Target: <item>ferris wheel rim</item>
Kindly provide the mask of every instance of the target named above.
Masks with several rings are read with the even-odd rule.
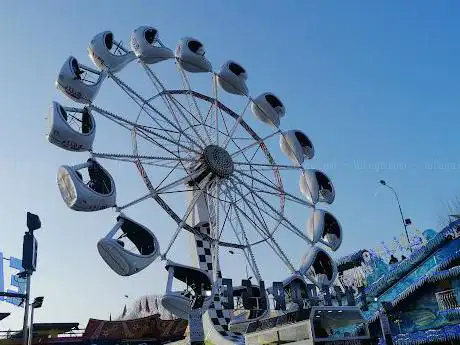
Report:
[[[94,110],[131,132],[133,146],[131,155],[93,152],[92,141],[72,150],[88,151],[92,157],[130,162],[135,165],[149,193],[125,205],[117,206],[115,198],[101,202],[103,208],[114,207],[117,212],[150,198],[154,199],[178,225],[166,253],[160,255],[164,258],[180,232],[185,230],[207,241],[218,251],[219,246],[242,249],[256,276],[260,274],[251,248],[265,242],[294,273],[294,268],[274,237],[280,227],[289,230],[310,245],[321,243],[331,248],[331,241],[339,242],[329,237],[324,241],[312,240],[285,216],[287,202],[293,202],[314,209],[317,202],[332,203],[335,196],[334,187],[328,177],[320,171],[303,169],[303,161],[314,156],[314,148],[308,137],[300,130],[283,131],[280,127],[280,120],[285,114],[284,103],[272,92],[264,92],[253,99],[246,84],[247,73],[245,68],[231,59],[224,63],[219,72],[214,71],[209,60],[204,64],[184,61],[179,49],[174,53],[157,39],[162,49],[161,55],[144,56],[135,48],[125,49],[120,41],[116,43],[116,48],[124,52],[118,55],[110,52],[111,47],[105,47],[106,51],[101,51],[97,41],[91,41],[89,55],[98,70],[80,64],[71,56],[61,70],[56,86],[74,101],[87,104],[87,108]],[[138,105],[139,111],[134,122],[106,111],[93,104],[102,82],[110,78]],[[188,216],[194,206],[194,200],[189,203],[185,214],[181,219],[176,207],[164,198],[167,193],[192,192],[193,200],[203,194],[209,217],[208,227],[216,228],[211,236],[188,224]],[[144,70],[158,92],[146,99],[118,77],[118,72],[135,59]],[[150,67],[155,63],[164,60],[174,61],[182,83],[182,88],[166,88]],[[212,75],[214,98],[193,89],[187,76],[195,72],[206,72]],[[300,192],[306,197],[306,201],[285,190],[280,172],[282,169],[301,171]],[[239,96],[247,101],[243,110],[238,114],[219,100],[217,84],[225,92]],[[294,165],[281,165],[276,163],[267,145],[267,139],[279,134],[281,149]],[[257,119],[271,127],[271,134],[261,138],[243,118],[249,107]],[[235,232],[236,241],[221,241],[220,237],[225,229],[225,222],[231,210],[234,221],[238,220],[241,229],[239,235]],[[197,104],[197,100],[208,102],[215,110],[215,133],[207,122]],[[148,166],[171,169],[158,186],[154,187],[146,170]],[[139,154],[138,140],[144,140],[165,152],[166,156]],[[237,145],[234,136],[241,127],[254,141],[249,145]],[[235,121],[225,135],[219,128],[218,109],[223,120],[227,114]],[[223,157],[226,164],[222,170],[213,158],[200,166],[207,150]],[[249,241],[241,219],[262,239]],[[167,107],[166,116],[151,104],[161,98]],[[78,82],[69,81],[69,65],[77,79],[82,80],[82,94],[78,93]],[[144,112],[155,122],[154,126],[147,126],[139,121]],[[190,189],[177,191],[173,188],[189,180],[193,182]],[[183,95],[187,97],[188,108],[175,99],[176,95]],[[69,167],[69,172],[78,172],[85,164]],[[225,219],[221,228],[218,216],[225,213]],[[171,183],[164,182],[173,172],[175,177]],[[238,148],[230,154],[227,149],[230,144]],[[269,178],[264,174],[271,170],[275,178]],[[223,150],[210,149],[213,143]],[[246,154],[251,148],[257,148],[253,154]],[[85,72],[80,79],[79,68]],[[260,156],[265,158],[264,163],[259,163]],[[211,174],[219,176],[211,181]],[[91,73],[97,76],[93,81]],[[116,189],[113,183],[112,193]],[[321,214],[316,217],[321,221]],[[118,61],[108,61],[113,58]],[[107,172],[107,178],[112,178]]]
[[[156,98],[162,95],[190,95],[206,102],[211,103],[218,107],[221,110],[232,117],[236,120],[238,119],[239,115],[220,101],[217,99],[196,91],[195,90],[181,89],[165,89],[150,98]],[[272,163],[272,169],[278,182],[279,180],[279,190],[283,189],[282,179],[279,175],[279,171],[276,165],[276,162],[261,138],[244,119],[240,119],[239,124],[258,144],[264,153],[268,161]],[[221,246],[243,249],[249,246],[255,246],[264,243],[272,238],[282,221],[281,219],[270,234],[256,241],[254,241],[246,245],[242,245],[238,243],[222,241],[213,239],[214,242]],[[166,204],[164,201],[156,200],[163,209],[167,212],[169,216],[176,220],[180,218],[168,205],[165,209]],[[141,161],[137,161],[136,165],[142,177],[145,170]],[[281,213],[284,213],[284,194],[280,192]],[[195,234],[192,227],[188,227],[184,226],[184,229]],[[194,126],[209,126],[211,125],[196,124]],[[144,180],[144,184],[149,188],[149,183]],[[170,214],[171,211],[175,213],[174,217]]]

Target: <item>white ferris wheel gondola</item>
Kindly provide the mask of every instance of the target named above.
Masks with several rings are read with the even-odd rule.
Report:
[[[116,73],[122,70],[127,64],[136,59],[135,53],[124,48],[121,43],[114,40],[114,34],[110,31],[105,31],[98,34],[92,39],[88,50],[89,56],[94,65],[101,69]]]
[[[71,166],[64,165],[59,168],[57,179],[58,185],[62,198],[68,207],[76,211],[96,211],[116,206],[116,190],[114,181],[110,174],[95,160],[90,157],[87,162],[79,165]],[[87,169],[89,180],[85,182],[82,175],[78,170]]]
[[[57,102],[53,102],[50,107],[48,117],[50,125],[47,137],[49,142],[59,147],[69,151],[83,152],[91,150],[95,138],[96,130],[96,124],[93,116],[87,108],[80,109],[67,107],[64,107]]]
[[[302,308],[304,299],[308,296],[307,289],[307,284],[303,276],[300,273],[296,272],[292,274],[282,282],[282,288],[284,292],[285,301],[285,305],[286,309],[279,312],[280,315],[290,312],[294,312]],[[268,294],[274,295],[280,293],[274,291],[272,286],[267,289]],[[294,290],[300,294],[296,296],[294,293]]]
[[[302,259],[301,267],[299,268],[299,272],[304,275],[317,286],[320,288],[331,285],[335,281],[338,272],[336,264],[326,251],[318,247],[312,247],[304,256]]]
[[[314,243],[321,243],[331,248],[334,252],[339,248],[342,242],[342,230],[341,226],[339,222],[330,212],[323,210],[315,209],[313,213],[308,220],[306,226],[306,233],[308,238]]]
[[[194,38],[189,37],[185,37],[180,40],[177,46],[175,52],[175,56],[178,62],[183,69],[191,73],[195,73],[212,72],[212,65],[210,61],[205,57],[205,51],[204,46],[201,42]]]
[[[248,89],[246,83],[248,76],[247,72],[241,65],[234,61],[230,60],[223,64],[220,70],[217,75],[217,80],[219,85],[227,92],[232,94],[241,95],[247,95]]]
[[[295,311],[302,308],[304,306],[300,305],[304,299],[307,298],[307,284],[303,276],[296,272],[283,281],[283,286],[285,294],[289,296],[289,302],[285,309],[288,311]],[[294,296],[295,286],[296,285],[297,290],[300,294],[300,296]]]
[[[243,300],[243,294],[247,294],[246,305],[243,304],[244,312],[241,313],[232,317],[228,325],[230,331],[241,334],[245,332],[250,323],[260,320],[266,317],[269,311],[269,304],[268,297],[265,291],[261,291],[260,286],[252,284],[251,286],[238,286],[233,288],[233,296],[238,299]]]
[[[165,267],[168,272],[168,277],[166,291],[161,300],[161,304],[165,308],[178,317],[187,320],[192,309],[199,310],[204,314],[211,304],[214,298],[216,285],[212,281],[212,277],[204,270],[176,263],[168,259]],[[186,284],[185,290],[173,290],[173,285],[174,278]]]
[[[281,118],[284,117],[286,110],[283,104],[278,97],[272,93],[268,92],[263,93],[253,100],[251,107],[252,113],[261,121],[273,127],[277,128],[279,127]]]
[[[162,45],[159,39],[159,34],[157,29],[153,27],[147,26],[140,26],[134,30],[130,40],[130,46],[132,50],[139,59],[143,62],[147,64],[154,64],[166,60],[174,58],[172,50]]]
[[[160,256],[160,246],[158,241],[154,234],[147,228],[131,219],[122,213],[117,218],[117,223],[105,237],[98,242],[97,247],[100,254],[103,259],[113,271],[122,276],[129,276],[141,271],[152,263],[156,259]],[[127,249],[123,238],[126,238],[134,244],[137,252]],[[120,229],[123,234],[117,238],[114,237]]]
[[[311,160],[314,156],[314,147],[310,139],[302,131],[298,130],[290,130],[280,135],[280,147],[284,154],[295,164],[302,164],[305,159]]]
[[[107,75],[103,72],[98,71],[87,66],[78,63],[78,61],[75,57],[70,56],[63,65],[59,73],[58,78],[55,84],[57,88],[73,101],[85,104],[90,104],[95,98],[101,86]],[[90,76],[95,77],[96,81],[92,81]]]
[[[319,202],[323,202],[328,204],[332,204],[335,199],[335,189],[332,182],[326,174],[318,170],[311,169],[305,170],[300,174],[299,186],[302,193],[310,203],[315,204]]]

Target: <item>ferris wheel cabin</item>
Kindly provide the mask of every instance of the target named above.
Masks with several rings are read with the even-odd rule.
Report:
[[[286,156],[295,164],[302,164],[306,158],[308,161],[314,157],[314,147],[310,139],[302,131],[298,130],[291,130],[286,132],[280,136],[280,145],[281,149]]]
[[[328,255],[326,251],[318,247],[312,247],[307,253],[302,260],[302,264],[299,270],[301,274],[305,275],[311,281],[320,288],[331,285],[335,280],[338,272],[336,265],[332,258]]]
[[[226,92],[237,95],[245,95],[249,92],[246,83],[248,76],[246,71],[241,65],[234,61],[230,60],[223,64],[220,70],[217,75],[217,79],[218,83]]]
[[[97,34],[91,41],[88,49],[89,57],[94,64],[96,66],[102,70],[106,70],[115,73],[120,71],[128,64],[136,58],[135,52],[129,51],[122,46],[121,43],[114,40],[114,34],[110,31],[104,31],[104,32]]]
[[[73,210],[90,212],[104,209],[116,206],[116,190],[114,181],[110,174],[94,159],[90,158],[86,163],[74,166],[68,166],[64,165],[59,168],[57,179],[59,189],[62,197],[67,206]],[[89,178],[86,182],[80,170],[86,170]]]
[[[304,304],[304,300],[308,297],[308,291],[307,284],[303,276],[298,273],[294,273],[282,282],[282,287],[285,296],[289,296],[282,304],[286,311],[280,309],[280,315],[284,314],[287,312],[293,312],[303,308]],[[273,294],[273,285],[267,289],[269,293]]]
[[[65,107],[54,101],[50,107],[48,118],[49,118],[49,131],[47,137],[49,142],[65,150],[78,152],[91,151],[96,132],[96,126],[94,118],[90,111],[86,108],[80,109]]]
[[[151,264],[154,260],[160,256],[160,248],[158,240],[149,229],[129,218],[121,212],[117,219],[117,223],[105,237],[98,242],[97,246],[99,253],[103,259],[113,271],[122,276],[130,276],[142,270]],[[133,245],[133,249],[127,248],[127,241]],[[116,234],[121,231],[121,235],[116,238]]]
[[[316,209],[310,217],[307,222],[307,235],[310,240],[314,243],[321,243],[331,248],[334,252],[339,248],[342,242],[342,227],[338,221],[330,212],[318,209]]]
[[[242,334],[247,328],[249,323],[262,319],[267,316],[269,309],[269,304],[267,294],[257,285],[252,285],[248,286],[239,286],[233,288],[233,297],[236,299],[237,303],[241,307],[242,312],[238,314],[234,314],[229,323],[228,327],[231,332]]]
[[[165,60],[174,58],[174,55],[171,49],[168,48],[161,45],[159,39],[159,34],[157,29],[153,27],[145,26],[140,26],[134,30],[130,40],[130,46],[135,55],[143,62],[147,64],[154,64]]]
[[[201,42],[196,39],[189,37],[183,37],[177,46],[175,52],[175,56],[178,62],[183,69],[188,72],[193,73],[212,72],[212,65],[210,61],[205,57],[205,51],[204,46]]]
[[[207,272],[197,268],[179,264],[173,262],[168,260],[165,267],[168,272],[168,278],[166,291],[161,300],[161,305],[176,316],[187,320],[191,310],[201,310],[202,313],[206,312],[213,300],[214,294],[214,289],[211,278]],[[174,278],[186,285],[181,289],[173,290]]]
[[[279,127],[281,118],[284,117],[286,110],[283,104],[277,96],[272,93],[267,92],[260,95],[254,99],[251,105],[251,110],[254,115],[261,121],[273,127],[277,128]]]
[[[56,87],[65,95],[72,100],[79,103],[88,104],[92,103],[96,96],[102,84],[106,77],[106,74],[81,64],[79,64],[77,59],[72,56],[70,56],[63,65],[59,73],[56,83]]]
[[[335,190],[332,182],[327,175],[322,172],[318,170],[304,170],[300,176],[299,186],[302,193],[307,199],[307,200],[313,204],[317,204],[319,202],[323,202],[328,204],[332,204],[335,198]]]

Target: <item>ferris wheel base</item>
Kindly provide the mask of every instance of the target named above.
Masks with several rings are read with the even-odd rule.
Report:
[[[237,335],[228,331],[226,336],[222,335],[217,329],[213,323],[208,311],[203,316],[203,326],[205,335],[205,339],[208,344],[224,345],[245,344],[244,337],[243,335]]]

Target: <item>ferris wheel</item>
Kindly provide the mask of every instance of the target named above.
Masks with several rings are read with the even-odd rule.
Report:
[[[192,37],[183,37],[174,51],[164,45],[156,28],[142,26],[134,30],[128,44],[116,41],[113,33],[107,30],[95,36],[88,47],[89,57],[95,68],[82,64],[73,55],[65,61],[57,78],[56,87],[75,104],[71,106],[53,102],[49,114],[49,142],[67,151],[89,152],[87,161],[77,165],[62,165],[58,171],[57,182],[64,202],[71,210],[89,212],[112,208],[118,213],[115,226],[98,242],[98,251],[110,268],[119,275],[128,276],[139,272],[156,260],[165,260],[169,275],[164,305],[175,314],[184,318],[191,311],[190,296],[207,292],[202,299],[195,298],[196,305],[202,309],[217,308],[213,296],[221,280],[219,250],[241,251],[258,284],[264,280],[259,267],[264,260],[256,256],[258,246],[266,246],[291,273],[284,286],[296,280],[305,282],[305,278],[319,287],[330,284],[336,279],[337,269],[326,249],[337,250],[342,243],[342,230],[339,222],[329,211],[317,208],[318,204],[331,205],[335,198],[335,188],[325,172],[304,167],[305,162],[312,159],[315,153],[313,144],[303,130],[282,130],[282,121],[287,112],[284,103],[274,94],[266,91],[252,98],[247,85],[248,73],[242,65],[232,60],[223,63],[216,72],[206,55],[203,43]],[[154,232],[128,215],[129,210],[152,198],[174,223],[168,243],[160,243]],[[118,200],[116,182],[103,161],[115,161],[136,168],[146,192],[133,200]],[[194,267],[174,262],[171,257],[171,248],[184,231],[194,238],[193,247],[196,261]],[[276,237],[289,232],[308,249],[299,268]],[[120,130],[130,142],[130,148],[118,149],[118,137],[105,136],[95,143],[96,128],[112,126]],[[130,105],[118,110],[99,104],[98,96],[108,83],[113,90],[109,97]],[[191,292],[174,291],[173,279],[178,279],[194,287]],[[265,313],[252,313],[244,320],[261,318]],[[98,150],[100,141],[109,141],[103,147],[108,149]],[[289,213],[290,209],[296,209],[296,217]],[[282,154],[275,158],[275,151]],[[309,217],[305,211],[311,210]]]

